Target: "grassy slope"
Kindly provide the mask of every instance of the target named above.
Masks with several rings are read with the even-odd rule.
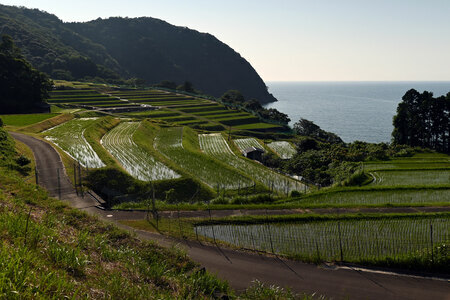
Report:
[[[74,114],[60,114],[54,117],[35,124],[21,128],[20,131],[30,133],[37,133],[41,132],[68,121],[74,118]]]
[[[219,281],[208,273],[198,272],[198,267],[177,249],[165,249],[151,243],[142,242],[113,226],[101,222],[77,210],[71,209],[60,202],[47,196],[46,192],[32,184],[25,183],[22,177],[13,171],[1,166],[0,179],[0,238],[0,296],[10,299],[22,298],[122,298],[137,299],[160,298],[184,298],[210,297],[216,292],[230,293],[227,284]],[[9,156],[14,154],[9,151]]]

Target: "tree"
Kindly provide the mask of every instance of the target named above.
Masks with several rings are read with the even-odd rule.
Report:
[[[322,129],[311,121],[302,118],[294,124],[293,129],[296,134],[303,136],[307,136],[315,138],[330,143],[335,143],[342,144],[343,142],[341,138],[334,133],[328,132]]]
[[[263,108],[259,101],[255,99],[250,99],[252,100],[245,101],[243,105],[243,108],[249,110],[257,112],[258,111],[263,109]]]
[[[229,90],[223,94],[221,98],[222,101],[226,103],[234,103],[241,104],[245,102],[245,99],[241,92],[237,90]]]
[[[158,87],[159,87],[175,90],[177,88],[177,84],[175,82],[167,80],[164,80],[159,83],[153,86]]]
[[[16,47],[9,36],[3,36],[0,46],[0,111],[3,113],[24,113],[38,110],[49,96],[49,92],[52,88],[52,83],[46,75],[33,68],[22,56],[19,49]]]
[[[449,115],[450,107],[450,95],[434,98],[432,93],[425,91],[422,93],[412,89],[405,93],[397,108],[397,113],[393,119],[394,129],[392,133],[393,142],[396,144],[414,146],[425,147],[448,153],[450,151],[449,147],[450,123]]]
[[[192,83],[188,81],[185,81],[183,84],[178,86],[177,89],[178,90],[179,90],[191,93],[196,93],[195,89],[194,88]]]
[[[259,110],[258,113],[262,118],[267,120],[274,121],[281,124],[286,125],[290,122],[290,117],[289,119],[288,115],[278,111],[278,110],[274,108],[266,109],[262,108],[264,109]]]

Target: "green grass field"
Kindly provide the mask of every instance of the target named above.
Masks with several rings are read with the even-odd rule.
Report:
[[[233,126],[233,129],[242,130],[247,130],[264,131],[275,130],[275,131],[283,129],[282,128],[282,126],[267,123],[263,123],[259,122],[259,123],[248,124]]]
[[[336,191],[330,190],[329,192],[325,191],[304,196],[298,199],[288,201],[292,204],[296,203],[307,207],[322,206],[350,206],[379,205],[389,206],[401,205],[405,206],[410,205],[450,205],[450,187],[439,189],[397,189],[363,190],[353,189],[355,190],[346,190],[344,189]]]
[[[375,181],[371,183],[374,185],[393,186],[418,185],[450,185],[450,170],[446,169],[442,170],[406,170],[376,171],[371,173],[375,177]]]
[[[59,114],[57,113],[40,113],[36,114],[20,114],[4,115],[0,115],[0,117],[3,121],[5,125],[19,127],[28,126],[33,124],[38,123],[56,116]]]

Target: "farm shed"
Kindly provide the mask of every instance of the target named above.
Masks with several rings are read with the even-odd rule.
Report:
[[[248,158],[253,160],[262,161],[262,155],[265,151],[263,149],[255,147],[248,147],[250,148],[246,148],[243,152],[243,155]]]

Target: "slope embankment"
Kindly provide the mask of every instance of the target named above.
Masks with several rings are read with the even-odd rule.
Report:
[[[41,185],[50,191],[53,196],[59,196],[55,193],[59,185],[64,192],[62,199],[67,200],[72,206],[81,208],[90,213],[109,220],[121,227],[134,231],[140,238],[148,240],[155,240],[164,245],[177,244],[185,249],[191,258],[204,266],[209,271],[230,282],[231,286],[237,290],[243,290],[255,280],[284,287],[288,287],[297,292],[312,292],[336,299],[346,298],[353,299],[449,299],[450,291],[448,280],[436,279],[371,271],[365,271],[349,267],[341,267],[324,265],[320,266],[249,253],[220,248],[217,246],[203,245],[196,242],[180,241],[169,239],[157,234],[132,229],[119,224],[115,218],[116,212],[105,212],[95,207],[96,203],[94,199],[87,196],[83,198],[77,196],[69,180],[63,171],[63,165],[57,151],[46,142],[23,134],[11,133],[13,137],[29,146],[34,154]],[[128,212],[120,212],[121,217]],[[129,212],[131,219],[134,212]],[[59,169],[59,184],[57,171]]]

